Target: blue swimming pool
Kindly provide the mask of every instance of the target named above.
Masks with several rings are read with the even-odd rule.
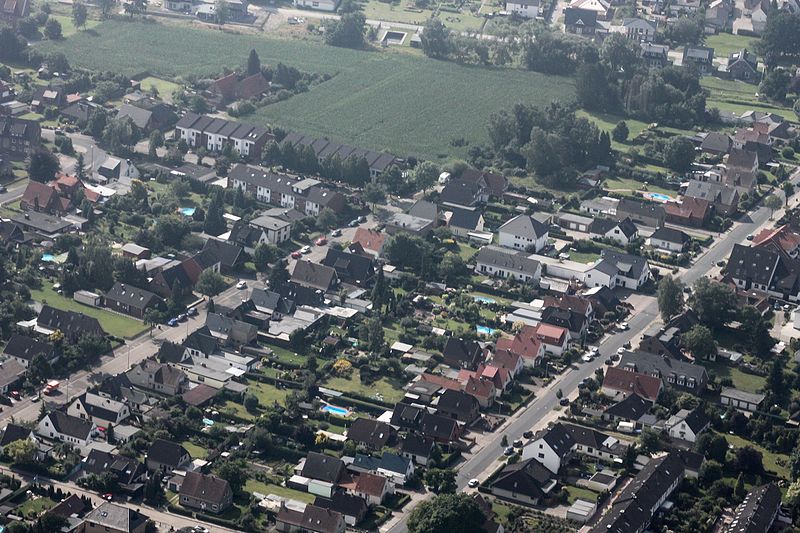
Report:
[[[341,407],[330,405],[326,405],[321,408],[321,410],[342,417],[346,417],[350,415],[350,410]]]
[[[185,216],[190,217],[194,215],[196,210],[196,208],[192,207],[182,207],[181,209],[180,207],[180,212]]]
[[[492,298],[487,297],[483,296],[474,296],[474,301],[486,304],[492,304],[497,303],[495,302],[497,301]]]
[[[55,256],[52,254],[48,253],[44,253],[43,255],[42,253],[42,261],[47,262],[54,262],[55,260]]]
[[[202,421],[204,425],[209,426],[213,426],[215,422],[212,420],[207,418],[203,418]]]
[[[487,327],[488,326],[477,325],[476,328],[477,334],[482,335],[490,336],[494,334],[494,332],[498,330]]]
[[[657,201],[666,203],[671,201],[673,199],[668,195],[661,193],[657,193],[649,192],[643,194],[644,197]]]

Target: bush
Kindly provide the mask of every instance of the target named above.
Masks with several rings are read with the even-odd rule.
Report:
[[[791,147],[786,147],[782,149],[781,154],[783,158],[788,159],[794,159],[795,153],[794,149]]]

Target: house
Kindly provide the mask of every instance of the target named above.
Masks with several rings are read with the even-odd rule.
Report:
[[[111,473],[122,491],[129,494],[133,494],[140,491],[143,487],[147,471],[144,464],[135,459],[97,449],[91,449],[88,454],[81,462],[81,469],[85,475],[94,475],[100,477],[107,472]]]
[[[223,105],[238,100],[247,100],[255,97],[259,97],[268,92],[270,88],[270,84],[260,72],[247,76],[240,76],[238,72],[233,72],[215,80],[208,86],[208,92],[210,95],[210,100],[216,105]]]
[[[612,11],[610,2],[606,0],[572,0],[569,4],[568,9],[578,9],[595,12],[598,20],[609,20]]]
[[[694,471],[682,454],[673,452],[661,457],[650,460],[612,502],[610,508],[597,524],[591,528],[590,533],[618,533],[641,532],[646,530],[655,513],[681,483],[685,476],[692,475]]]
[[[578,35],[589,36],[594,36],[602,27],[598,21],[598,13],[592,10],[567,7],[564,11],[565,32]]]
[[[469,238],[471,232],[484,232],[484,220],[481,211],[477,208],[454,207],[449,207],[447,222],[451,232],[456,237],[465,238]]]
[[[734,137],[734,146],[725,159],[725,165],[728,172],[735,171],[749,175],[756,175],[758,171],[759,166],[762,162],[758,153],[754,151],[746,150],[742,147],[736,146],[737,141]],[[740,185],[739,183],[730,183],[731,179],[736,177],[735,175],[731,176],[726,175],[725,181],[731,185]],[[745,137],[737,132],[740,139]],[[742,185],[747,185],[744,182]]]
[[[3,350],[3,355],[16,361],[25,368],[29,367],[36,357],[41,357],[45,361],[52,364],[57,358],[57,354],[53,345],[46,342],[42,342],[26,336],[13,333]]]
[[[706,224],[711,215],[712,211],[710,203],[703,199],[685,196],[680,203],[672,202],[665,205],[666,217],[666,221],[671,223],[690,227],[699,228]]]
[[[388,478],[382,475],[375,474],[368,472],[362,472],[354,480],[356,486],[346,489],[348,493],[359,497],[365,500],[369,506],[379,505],[383,502],[387,495],[394,493],[394,486]]]
[[[47,305],[43,305],[37,318],[37,325],[40,330],[51,333],[55,331],[61,331],[68,340],[72,341],[76,341],[84,335],[92,335],[104,337],[107,335],[96,318],[88,316],[82,313],[71,311],[64,311]]]
[[[232,503],[233,493],[228,481],[213,475],[187,471],[180,488],[179,499],[181,506],[192,509],[196,509],[206,513],[218,514],[224,512]]]
[[[267,142],[274,140],[274,136],[267,129],[260,126],[255,126],[188,112],[175,124],[175,139],[183,140],[191,147],[204,147],[210,152],[221,152],[224,145],[230,145],[232,149],[244,158],[259,160],[263,149]]]
[[[628,351],[623,355],[619,364],[619,368],[653,376],[661,379],[668,385],[682,391],[696,395],[700,395],[705,391],[708,380],[706,369],[702,366],[677,360],[665,355],[663,356],[642,352],[634,352]]]
[[[314,501],[313,506],[340,513],[344,517],[346,525],[353,527],[364,519],[368,511],[368,506],[365,499],[356,495],[343,492],[335,492],[330,499],[317,496]]]
[[[386,222],[384,228],[387,234],[392,235],[402,232],[406,232],[415,234],[424,237],[430,233],[434,227],[434,222],[425,218],[416,217],[412,215],[404,213],[393,213]]]
[[[10,220],[24,231],[34,233],[33,237],[40,240],[52,240],[61,234],[72,232],[75,228],[75,224],[65,219],[40,212],[30,211],[13,215]]]
[[[321,264],[334,270],[338,279],[343,282],[360,287],[369,287],[375,274],[375,268],[374,261],[369,257],[339,250],[334,248],[329,248],[325,258],[322,260]]]
[[[733,140],[729,134],[720,132],[709,132],[703,139],[700,146],[702,152],[717,156],[721,156],[727,154],[730,150],[733,144]]]
[[[519,504],[533,506],[541,504],[543,499],[547,496],[556,485],[556,481],[550,471],[534,458],[530,458],[513,464],[506,465],[490,485],[490,491],[496,497]]]
[[[318,216],[323,209],[328,208],[337,213],[343,212],[346,204],[344,196],[340,193],[322,186],[318,180],[274,173],[257,166],[238,164],[233,167],[229,173],[228,188],[238,188],[251,194],[259,201],[287,209],[295,209],[307,216]]]
[[[595,239],[609,239],[623,246],[628,244],[638,237],[638,229],[631,219],[627,217],[619,221],[610,218],[596,217],[588,227],[590,238]]]
[[[443,362],[453,368],[463,368],[471,370],[475,370],[480,362],[483,360],[483,351],[478,343],[460,338],[448,337],[446,342],[442,350]]]
[[[141,130],[145,132],[150,132],[156,130],[165,130],[170,128],[175,124],[177,117],[171,106],[157,100],[149,98],[144,98],[134,103],[125,103],[121,105],[116,115],[116,119],[128,118]]]
[[[457,421],[450,418],[445,417],[425,411],[419,417],[418,425],[413,428],[421,433],[424,436],[432,438],[435,442],[443,444],[449,444],[458,440],[461,433],[461,429]]]
[[[432,438],[424,436],[414,432],[409,432],[403,439],[400,446],[400,451],[402,456],[412,461],[416,464],[425,467],[435,454],[436,444]]]
[[[211,238],[206,240],[205,244],[202,251],[210,256],[215,263],[219,263],[221,273],[230,274],[236,271],[244,264],[246,255],[242,247],[236,244]]]
[[[624,370],[619,367],[610,367],[606,369],[602,385],[601,391],[604,395],[614,399],[624,399],[631,395],[636,395],[647,400],[652,404],[656,401],[663,386],[663,384],[660,378],[633,371]]]
[[[722,31],[730,28],[730,19],[734,12],[733,3],[729,0],[713,0],[706,9],[705,14],[705,22],[706,28],[710,28],[714,31]]]
[[[256,241],[252,243],[248,243],[250,248],[255,248],[256,244],[267,243],[277,245],[287,241],[291,238],[291,223],[285,220],[276,217],[265,215],[260,215],[250,221],[249,227],[261,232]],[[241,239],[236,239],[237,244]]]
[[[183,469],[191,462],[192,458],[188,451],[181,445],[177,443],[159,438],[153,441],[145,457],[148,471],[160,474],[171,473],[175,470],[179,470]]]
[[[111,425],[117,425],[125,421],[130,415],[130,410],[127,404],[92,392],[86,392],[76,398],[69,406],[67,410],[67,414],[73,417],[90,420],[95,424],[102,427],[107,427]]]
[[[710,421],[701,406],[692,410],[682,409],[670,417],[665,424],[670,437],[691,443],[695,443],[700,434],[710,426]]]
[[[547,227],[539,221],[528,215],[519,215],[504,223],[498,230],[498,241],[500,246],[533,253],[541,251],[547,244],[549,235]]]
[[[337,273],[334,268],[321,264],[314,263],[305,259],[301,259],[296,261],[292,276],[291,281],[300,285],[325,292],[332,290],[339,282]]]
[[[600,215],[615,216],[617,207],[619,203],[619,199],[610,197],[599,197],[582,201],[580,205],[580,211],[594,215]]]
[[[660,227],[664,224],[665,216],[664,207],[660,204],[649,202],[641,202],[628,198],[624,198],[619,201],[616,210],[616,215],[619,219],[630,218],[633,223],[638,226],[646,226],[656,228]]]
[[[310,145],[321,165],[328,157],[337,157],[343,162],[349,159],[359,164],[363,160],[369,169],[369,177],[375,179],[390,168],[403,162],[392,154],[357,148],[324,138],[316,138],[291,132],[279,143],[283,149],[290,144],[297,149]],[[297,0],[309,5],[315,0]],[[320,5],[324,5],[327,0],[323,0]]]
[[[636,42],[646,42],[648,43],[653,41],[656,33],[656,24],[653,22],[639,18],[624,18],[622,24],[622,33],[629,39]]]
[[[371,503],[380,503],[375,498],[379,495],[381,499],[387,494],[394,492],[394,483],[404,485],[412,476],[414,472],[414,466],[410,459],[394,453],[386,451],[380,457],[367,455],[356,453],[351,464],[348,465],[348,469],[361,474],[366,473],[370,473],[383,477],[389,481],[385,486],[379,486],[380,492],[371,495]],[[359,494],[369,500],[366,493]],[[351,491],[356,488],[351,485]]]
[[[480,417],[480,406],[479,402],[474,396],[462,391],[448,389],[439,397],[436,406],[436,413],[440,415],[452,418],[466,425],[468,425]]]
[[[440,209],[438,205],[432,202],[425,200],[418,200],[408,209],[407,214],[423,219],[432,221],[435,228],[446,221],[444,214]]]
[[[53,441],[59,441],[71,444],[80,448],[87,448],[97,432],[97,426],[90,420],[71,416],[64,412],[59,410],[53,410],[44,416],[38,423],[35,431],[37,435]]]
[[[381,450],[392,442],[396,437],[396,432],[392,426],[386,423],[367,418],[357,418],[348,429],[346,435],[348,439],[371,450]]]
[[[691,242],[691,237],[683,231],[672,228],[663,227],[656,230],[648,239],[648,244],[654,248],[672,253],[682,253],[687,250]]]
[[[191,290],[199,274],[196,269],[190,277],[188,270],[189,264],[183,261],[173,260],[167,262],[153,271],[150,271],[151,279],[148,289],[157,294],[163,298],[171,298],[175,289],[182,291]]]
[[[20,208],[27,211],[34,211],[52,214],[64,214],[70,206],[70,199],[64,199],[60,197],[55,189],[43,183],[30,180],[20,200]]]
[[[496,347],[496,348],[491,360],[491,365],[497,368],[506,370],[512,379],[521,372],[525,364],[522,357],[513,351],[508,349],[501,349]],[[543,353],[543,348],[537,337],[536,340],[540,346],[536,349],[537,357],[541,356]]]
[[[258,329],[255,325],[233,319],[218,313],[207,313],[205,326],[209,329],[211,336],[226,343],[238,346],[250,344],[257,338]]]
[[[526,283],[538,284],[542,273],[542,264],[526,252],[510,250],[492,245],[481,247],[475,257],[475,273],[482,275],[504,278],[509,278]]]
[[[7,445],[20,440],[34,440],[33,432],[29,429],[9,422],[4,428],[0,437],[0,449],[4,449]]]
[[[756,57],[746,49],[739,50],[728,55],[727,72],[731,78],[743,81],[754,82],[758,82],[760,78],[760,74],[758,71],[758,62]]]
[[[781,491],[773,482],[753,488],[749,491],[742,502],[736,507],[731,524],[725,529],[723,533],[754,533],[770,531],[775,520],[780,512],[781,502]]]
[[[163,308],[165,305],[163,299],[154,293],[118,282],[116,282],[106,293],[104,297],[105,306],[114,311],[134,317],[134,318],[143,319],[147,310],[151,308]]]
[[[565,229],[584,233],[588,233],[590,224],[595,220],[591,217],[587,217],[567,212],[562,212],[557,215],[557,221],[558,225]]]
[[[29,156],[40,146],[41,128],[38,121],[29,120],[8,116],[0,116],[0,153],[6,154],[9,158],[24,158]],[[20,1],[27,3],[25,0]]]
[[[775,291],[779,289],[776,283],[781,277],[782,271],[787,265],[786,260],[782,257],[781,253],[773,248],[760,246],[752,247],[747,247],[739,244],[735,244],[727,263],[727,273],[739,289],[748,290],[752,288],[764,292]],[[796,297],[796,292],[792,291]]]
[[[82,527],[83,533],[145,533],[150,518],[136,510],[109,502],[104,501],[97,507],[92,510],[84,517]]]
[[[522,460],[534,459],[540,463],[552,473],[557,474],[561,467],[574,452],[602,459],[606,461],[613,461],[626,452],[627,446],[621,444],[617,439],[603,434],[595,430],[571,424],[559,423],[536,433],[528,444],[522,450]]]
[[[755,236],[752,242],[753,246],[761,247],[775,250],[793,259],[797,258],[800,254],[800,233],[789,225],[785,225],[772,229],[764,229]]]
[[[359,244],[365,252],[373,256],[378,257],[382,255],[383,249],[386,239],[386,234],[370,229],[359,227],[356,231],[351,244]]]
[[[617,267],[616,280],[616,285],[633,290],[638,290],[651,279],[651,271],[647,259],[642,257],[607,249],[603,249],[601,253],[602,261],[610,262]]]
[[[505,2],[505,11],[526,18],[534,18],[538,17],[540,4],[539,0],[513,0]]]
[[[12,27],[16,27],[16,21],[29,15],[30,9],[28,0],[5,0],[0,6],[0,20],[11,24]]]
[[[0,220],[0,240],[7,249],[12,248],[19,244],[26,242],[29,238],[25,234],[20,225],[10,221]]]
[[[187,385],[187,378],[185,373],[179,369],[157,361],[153,359],[147,359],[133,366],[126,374],[131,384],[141,388],[158,392],[167,396],[173,396],[181,393]]]
[[[649,413],[653,405],[653,401],[638,395],[636,392],[629,394],[619,401],[605,409],[602,415],[602,419],[614,423],[625,422],[633,425],[634,428],[639,429],[644,426],[644,420],[650,416]]]
[[[480,204],[487,202],[489,198],[489,192],[485,184],[469,180],[457,179],[448,182],[440,193],[440,202],[445,205],[451,206],[474,207]]]
[[[582,314],[572,310],[551,306],[547,306],[542,312],[541,323],[552,325],[567,329],[571,338],[583,342],[588,332],[589,320]]]
[[[769,9],[767,2],[760,2],[755,9],[753,9],[750,15],[750,19],[753,33],[757,35],[761,35],[765,31],[766,27]]]
[[[345,533],[346,523],[343,515],[329,508],[322,508],[308,503],[302,512],[288,507],[282,502],[276,517],[276,530],[282,533]],[[311,6],[313,0],[294,0],[294,5],[299,7],[307,4]],[[319,2],[314,0],[313,4],[324,5],[332,4],[332,0],[323,0]],[[335,10],[335,3],[334,7],[329,11]]]
[[[682,65],[685,67],[692,64],[702,74],[711,74],[714,70],[713,62],[714,56],[714,49],[712,48],[700,46],[687,46],[684,47],[682,58]]]
[[[715,213],[721,216],[729,216],[737,210],[740,194],[738,190],[734,187],[720,183],[702,181],[698,180],[690,180],[684,194],[684,198],[694,198],[706,200],[712,205]]]
[[[493,380],[475,375],[467,375],[463,390],[467,394],[474,397],[478,402],[479,406],[483,408],[488,408],[492,406],[496,398],[499,394],[497,387]],[[460,376],[464,373],[469,371],[461,371]]]
[[[761,410],[761,405],[765,398],[765,394],[751,393],[732,388],[727,387],[722,389],[720,396],[720,403],[724,406],[729,406],[742,411],[751,412],[757,412]]]
[[[645,64],[652,69],[658,69],[666,67],[671,63],[668,57],[669,46],[665,45],[642,42],[640,45],[640,56],[644,64]]]

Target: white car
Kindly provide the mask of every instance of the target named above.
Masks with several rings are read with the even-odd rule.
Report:
[[[236,286],[237,289],[243,289],[247,288],[247,284],[246,281],[239,281]]]
[[[626,322],[622,322],[621,324],[620,322],[619,328],[620,330],[625,331],[629,329],[629,324]]]
[[[586,363],[593,361],[593,357],[589,354],[584,354],[581,358],[583,362],[587,362]]]
[[[595,346],[591,346],[589,349],[589,353],[593,356],[597,356],[599,353],[599,348]]]
[[[311,252],[311,248],[309,245],[305,245],[300,250],[302,254],[308,254]]]
[[[621,347],[617,349],[617,354],[622,355],[625,353],[626,349],[623,347]]]
[[[479,484],[479,480],[475,478],[469,480],[468,485],[470,488],[474,488],[478,486]]]

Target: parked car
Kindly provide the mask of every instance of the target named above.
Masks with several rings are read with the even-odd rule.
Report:
[[[523,437],[527,439],[529,439],[533,437],[533,431],[529,430],[523,433]]]
[[[599,348],[596,346],[590,346],[589,349],[589,353],[594,357],[596,357],[599,353]]]
[[[104,500],[111,501],[113,500],[113,494],[109,493],[106,493],[102,495],[102,497]]]
[[[301,251],[298,250],[291,253],[291,258],[296,259],[298,259],[302,257]]]
[[[323,246],[327,244],[327,238],[323,236],[321,237],[320,237],[315,241],[315,245],[319,246]]]
[[[356,227],[359,225],[359,221],[358,219],[354,219],[350,221],[348,225],[350,227]]]
[[[7,191],[7,187],[4,185],[0,185],[0,193],[6,193]]]
[[[617,349],[617,354],[621,355],[625,353],[626,350],[625,347],[621,347]]]
[[[629,324],[626,322],[622,322],[621,324],[620,322],[619,328],[620,330],[625,331],[629,329]]]
[[[469,480],[468,485],[471,488],[476,488],[479,484],[479,480],[474,478]]]
[[[177,318],[171,318],[167,323],[168,326],[174,327],[178,325],[178,321]]]
[[[196,316],[199,314],[197,308],[193,307],[189,309],[188,308],[187,315],[191,317]]]
[[[504,449],[503,453],[505,456],[509,456],[514,454],[515,452],[513,447],[511,446],[509,446]]]
[[[613,365],[613,362],[611,358],[607,358],[604,362],[605,365],[609,365],[609,366]]]
[[[180,322],[186,321],[188,319],[188,315],[184,313],[182,313],[178,315],[177,320]]]
[[[342,231],[341,230],[337,228],[332,231],[331,234],[334,237],[339,237],[342,235]]]
[[[523,441],[519,439],[513,441],[512,446],[515,448],[522,448],[523,444]]]
[[[581,358],[583,362],[587,362],[586,363],[593,361],[593,357],[589,354],[584,354]]]
[[[754,239],[754,235],[753,234],[749,234],[748,236],[747,234],[746,240],[751,241]]]
[[[719,267],[725,267],[726,263],[726,261],[724,260],[720,260],[715,264]]]
[[[239,281],[236,286],[237,289],[243,289],[247,288],[247,284],[246,281],[242,280],[243,281]]]
[[[626,341],[623,345],[623,348],[628,349],[632,348],[630,347],[632,346],[630,341]]]
[[[566,406],[570,403],[568,398],[564,397],[559,400],[559,404],[562,406]]]
[[[311,247],[308,245],[304,245],[300,250],[301,253],[304,254],[309,254],[311,251]]]

